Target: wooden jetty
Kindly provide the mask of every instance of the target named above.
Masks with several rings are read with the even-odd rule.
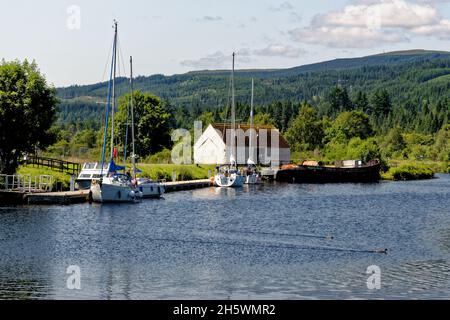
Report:
[[[26,194],[24,197],[24,203],[31,205],[35,204],[38,205],[67,205],[79,203],[86,203],[89,199],[89,194],[90,190],[78,190],[80,191],[66,192],[58,192],[40,193],[36,193]]]
[[[21,205],[25,204],[34,205],[66,205],[78,203],[82,203],[87,202],[89,198],[89,190],[79,190],[81,191],[65,192],[52,192],[32,193],[17,191],[0,191],[0,204]]]
[[[209,187],[213,185],[211,181],[212,180],[206,179],[202,180],[185,181],[173,182],[168,182],[164,183],[165,189],[167,194],[168,193],[178,191],[197,189]]]
[[[36,192],[8,191],[0,191],[0,204],[23,205],[67,205],[79,203],[85,203],[89,201],[89,196],[90,190],[78,190],[80,191],[56,192]],[[164,183],[166,193],[186,190],[190,190],[210,187],[212,185],[210,179],[205,179],[203,180],[184,181],[174,182],[170,182]]]

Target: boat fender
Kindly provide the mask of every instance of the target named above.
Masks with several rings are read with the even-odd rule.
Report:
[[[88,200],[89,204],[92,204],[93,202],[93,196],[92,191],[90,191],[88,196]]]
[[[118,191],[118,199],[121,199],[121,191]]]
[[[135,197],[135,192],[134,191],[130,191],[129,195],[133,200]]]

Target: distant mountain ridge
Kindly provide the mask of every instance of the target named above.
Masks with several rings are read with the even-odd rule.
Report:
[[[432,99],[450,93],[450,52],[422,50],[410,50],[378,54],[364,57],[339,59],[285,69],[236,70],[236,93],[238,102],[249,102],[251,78],[255,78],[255,104],[266,105],[276,101],[286,101],[299,102],[325,94],[332,86],[341,85],[349,87],[351,91],[361,90],[369,92],[379,88],[384,88],[388,90],[394,102],[414,101],[418,99]],[[168,100],[175,106],[209,108],[223,107],[228,100],[230,70],[204,70],[169,76],[159,75],[143,76],[135,78],[135,88],[143,91],[149,92]],[[58,96],[62,99],[61,108],[69,113],[71,106],[77,108],[77,112],[82,113],[83,106],[92,110],[96,104],[92,101],[104,101],[107,93],[107,82],[88,85],[57,88]],[[123,78],[116,81],[119,96],[129,91],[127,79]]]

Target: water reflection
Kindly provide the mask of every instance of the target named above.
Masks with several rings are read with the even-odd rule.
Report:
[[[69,207],[0,207],[0,299],[21,299],[61,298],[66,299],[171,299],[178,298],[201,299],[230,299],[367,298],[449,298],[450,218],[450,177],[442,176],[438,180],[403,183],[311,185],[266,184],[235,189],[212,188],[167,194],[165,200],[116,205],[77,205]],[[376,292],[368,291],[366,285],[366,267],[379,264],[383,273],[383,289]],[[66,268],[70,265],[80,265],[82,272],[82,291],[71,291],[66,288]],[[389,248],[388,255],[374,254],[369,251],[380,248]]]

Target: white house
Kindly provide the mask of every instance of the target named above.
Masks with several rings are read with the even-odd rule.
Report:
[[[253,161],[258,164],[276,166],[280,164],[290,163],[290,148],[287,142],[275,127],[267,126],[254,126],[253,130],[249,125],[240,124],[236,124],[235,141],[233,146],[232,139],[233,131],[230,124],[211,124],[207,128],[194,144],[194,160],[195,164],[202,164],[209,165],[216,164],[220,165],[229,164],[233,148],[234,147],[233,155],[236,160],[238,165],[245,165],[250,156]]]

